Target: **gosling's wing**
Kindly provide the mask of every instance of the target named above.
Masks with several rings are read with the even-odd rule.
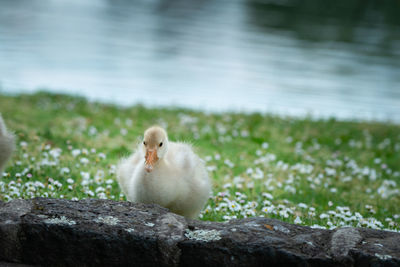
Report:
[[[190,171],[194,169],[198,162],[198,158],[194,153],[191,146],[188,144],[176,142],[171,142],[170,144],[168,153],[169,161],[177,168],[184,171]]]
[[[136,168],[138,168],[141,163],[144,156],[142,151],[138,149],[135,153],[126,158],[121,159],[117,166],[117,180],[120,185],[121,189],[126,195],[129,190],[128,187],[129,185],[129,181],[134,178],[132,176]]]

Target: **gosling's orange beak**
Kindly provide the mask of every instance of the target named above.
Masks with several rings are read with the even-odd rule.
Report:
[[[147,172],[151,172],[153,170],[154,164],[158,161],[157,150],[155,149],[153,150],[148,150],[146,151],[145,160],[145,169]]]

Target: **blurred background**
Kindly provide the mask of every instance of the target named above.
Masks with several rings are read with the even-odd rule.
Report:
[[[46,90],[81,95],[91,99],[126,105],[141,103],[150,106],[167,106],[174,105],[210,111],[270,112],[285,115],[327,117],[400,122],[400,1],[341,0],[337,1],[302,0],[41,0],[0,0],[0,93],[13,94]]]

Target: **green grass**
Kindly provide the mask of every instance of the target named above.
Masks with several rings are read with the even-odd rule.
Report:
[[[330,228],[347,225],[400,230],[400,125],[330,120],[297,119],[272,115],[234,113],[212,114],[177,108],[148,108],[139,105],[127,108],[112,105],[89,102],[82,98],[69,96],[40,93],[32,95],[8,96],[0,95],[0,110],[8,126],[17,135],[17,149],[0,182],[0,200],[7,201],[16,198],[29,198],[39,196],[74,199],[93,197],[125,200],[115,180],[115,166],[120,158],[128,155],[139,141],[144,130],[155,123],[167,128],[170,140],[188,141],[193,144],[197,152],[206,162],[213,185],[213,194],[201,215],[201,219],[219,221],[254,216],[262,216],[281,219],[285,221]]]

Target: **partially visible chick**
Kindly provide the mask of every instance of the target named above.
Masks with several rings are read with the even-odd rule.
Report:
[[[117,170],[117,178],[121,189],[129,201],[143,203],[154,203],[170,209],[171,211],[189,218],[196,218],[199,214],[209,196],[211,189],[210,181],[203,162],[193,151],[190,145],[182,143],[169,141],[166,131],[160,127],[154,126],[145,131],[143,142],[131,156],[122,160],[118,165]]]
[[[0,113],[0,177],[1,177],[3,169],[6,163],[9,159],[14,149],[14,135],[8,131],[1,115]]]

